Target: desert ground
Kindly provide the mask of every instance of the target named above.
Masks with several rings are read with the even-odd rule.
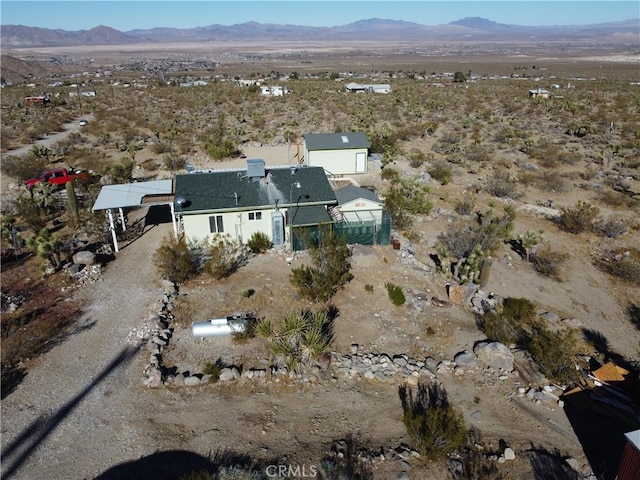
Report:
[[[56,106],[71,125],[90,114],[89,126],[66,134],[76,145],[55,155],[57,160],[99,172],[130,157],[135,162],[134,178],[172,178],[154,138],[172,138],[181,158],[197,168],[243,168],[244,158],[210,159],[195,132],[213,132],[220,115],[246,158],[263,158],[268,166],[295,163],[295,142],[287,146],[286,135],[370,126],[400,131],[410,112],[422,124],[437,118],[435,134],[403,135],[385,168],[426,184],[433,205],[428,215],[416,215],[412,228],[392,230],[401,246],[352,246],[352,280],[331,299],[336,311],[332,352],[347,356],[356,343],[360,354],[405,355],[420,362],[431,357],[442,367],[434,375],[477,438],[475,442],[497,470],[485,478],[614,478],[621,430],[630,431],[633,425],[594,414],[589,423],[578,419],[569,402],[531,401],[522,392],[551,386],[559,396],[563,388],[536,371],[523,350],[516,349],[514,370],[505,374],[478,365],[456,370],[453,358],[486,338],[468,305],[438,306],[434,299],[446,300],[448,278],[433,263],[439,235],[459,219],[455,200],[471,194],[476,212],[512,205],[517,211],[513,236],[544,230],[544,242],[567,256],[555,278],[540,274],[505,241],[491,254],[492,268],[486,290],[502,297],[523,297],[535,302],[537,314],[552,313],[552,329],[573,328],[579,336],[578,357],[600,364],[613,358],[637,374],[640,339],[637,316],[640,286],[596,269],[591,259],[602,249],[633,249],[640,245],[638,151],[631,132],[638,121],[638,92],[628,83],[637,79],[637,56],[605,47],[585,54],[578,47],[559,58],[547,48],[519,46],[503,57],[497,47],[470,47],[447,58],[435,53],[426,65],[420,55],[382,53],[368,45],[350,46],[346,53],[330,46],[307,46],[293,58],[286,47],[267,49],[243,46],[212,53],[167,44],[161,54],[220,61],[217,73],[244,75],[254,72],[374,70],[376,81],[389,81],[398,87],[386,98],[344,98],[334,80],[287,82],[295,93],[285,102],[239,97],[219,84],[201,96],[141,89],[129,94],[95,83],[103,98],[85,101],[81,116],[73,102]],[[5,478],[186,478],[187,473],[252,463],[268,477],[267,465],[295,465],[310,473],[346,439],[354,439],[366,472],[355,478],[396,479],[453,478],[445,463],[410,453],[415,444],[403,425],[399,378],[389,381],[325,372],[313,379],[273,375],[188,387],[169,384],[153,389],[144,384],[149,355],[145,346],[165,290],[151,257],[172,232],[171,222],[153,220],[153,209],[141,208],[127,212],[130,231],[118,253],[109,252],[109,237],[66,226],[56,232],[84,240],[103,253],[92,281],[80,281],[61,271],[43,278],[39,270],[40,259],[26,247],[17,261],[2,261],[2,296],[25,296],[16,312],[3,311],[2,471]],[[297,296],[288,279],[291,269],[310,262],[307,253],[275,249],[250,257],[246,265],[223,281],[202,274],[178,287],[170,340],[162,361],[180,372],[201,372],[208,362],[262,369],[271,363],[265,342],[257,337],[240,342],[227,338],[194,339],[190,323],[247,311],[278,319],[290,311],[318,308]],[[505,86],[505,80],[469,83],[464,90],[438,77],[424,83],[449,83],[448,87],[423,88],[424,96],[413,98],[413,79],[395,78],[386,71],[508,73],[541,64],[543,80],[520,80],[521,87]],[[568,208],[580,200],[595,203],[603,217],[619,216],[627,222],[624,233],[613,239],[594,231],[575,234],[564,231],[535,207]],[[33,60],[64,53],[84,68],[90,58],[99,66],[157,61],[159,50],[135,46],[112,49],[24,49],[14,53]],[[564,133],[574,116],[586,116],[585,109],[572,112],[561,99],[530,104],[525,91],[542,83],[580,82],[579,93],[568,89],[557,94],[575,105],[596,104],[590,118],[595,131],[584,140]],[[464,160],[473,143],[465,131],[477,130],[476,142],[489,146],[505,124],[519,131],[493,150],[487,163]],[[499,170],[496,163],[517,177],[520,195],[499,199],[481,185]],[[7,101],[3,121],[3,164],[23,144]],[[383,197],[392,186],[377,162],[371,162],[369,173],[350,177],[358,185],[374,187]],[[2,169],[3,214],[23,187]],[[440,160],[450,165],[451,179],[443,185],[426,171]],[[403,306],[394,306],[386,294],[385,283],[400,285],[408,299]],[[452,132],[463,137],[463,150],[441,150]],[[569,153],[578,160],[553,162],[536,153],[536,147],[559,159]],[[483,107],[475,101],[495,89],[502,96]],[[515,460],[497,462],[506,445],[515,451]],[[588,427],[603,422],[612,427],[598,437]],[[536,181],[527,163],[551,174]],[[617,130],[601,127],[620,112]],[[428,152],[426,162],[415,167],[416,152]],[[126,145],[137,144],[136,150],[121,149],[129,130],[134,131]],[[544,188],[553,177],[562,179],[557,189]],[[128,70],[117,75],[131,80],[141,73]],[[619,146],[616,158],[606,149],[614,142]],[[558,149],[543,150],[543,137]],[[240,293],[248,288],[256,292],[247,298]],[[257,49],[263,57],[247,59]],[[588,341],[598,332],[601,343]],[[461,130],[465,117],[474,119]]]

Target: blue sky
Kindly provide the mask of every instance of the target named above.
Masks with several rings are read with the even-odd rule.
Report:
[[[410,21],[426,25],[438,25],[468,17],[479,16],[499,23],[525,25],[581,25],[630,19],[640,17],[640,5],[639,1],[589,1],[567,0],[556,1],[514,0],[493,1],[473,0],[355,1],[269,1],[265,0],[205,1],[161,1],[153,0],[131,1],[122,0],[110,1],[77,0],[73,1],[56,1],[0,0],[0,23],[69,30],[86,30],[99,25],[105,25],[124,31],[140,28],[166,27],[187,28],[216,24],[229,25],[251,21],[270,23],[316,26],[344,25],[361,19],[378,18]]]

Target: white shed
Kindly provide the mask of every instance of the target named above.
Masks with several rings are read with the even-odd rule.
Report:
[[[329,174],[336,175],[366,173],[367,167],[368,151],[370,143],[366,135],[362,132],[355,132],[351,133],[311,134],[304,134],[304,160],[307,165],[323,167]]]

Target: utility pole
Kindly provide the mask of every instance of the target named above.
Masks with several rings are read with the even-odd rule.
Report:
[[[81,98],[80,90],[79,85],[80,84],[76,83],[76,87],[77,91],[78,100],[80,111],[80,116],[83,116],[83,112]]]

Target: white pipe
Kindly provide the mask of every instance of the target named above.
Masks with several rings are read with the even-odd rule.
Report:
[[[114,221],[111,209],[108,209],[107,212],[109,220],[110,228],[110,229],[112,236],[114,247],[114,249],[116,253],[119,251],[117,239],[115,229]]]
[[[122,226],[122,230],[125,231],[126,231],[126,227],[125,220],[122,208],[119,208],[120,219]]]
[[[178,239],[178,228],[176,220],[174,204],[172,201],[170,204],[171,215],[174,233],[176,240]]]

